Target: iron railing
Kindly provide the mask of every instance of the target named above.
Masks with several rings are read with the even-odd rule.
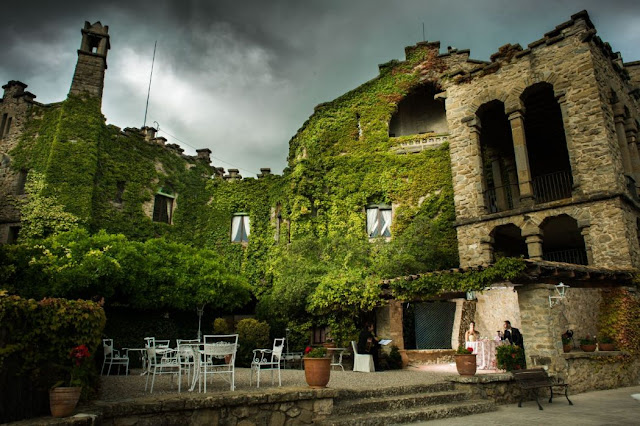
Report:
[[[570,171],[562,171],[535,177],[532,181],[534,196],[537,204],[567,198],[571,198],[572,194],[572,187],[573,183]]]
[[[517,194],[517,184],[509,184],[501,186],[488,189],[484,192],[485,204],[488,213],[496,213],[502,211],[510,210],[516,207],[517,201],[513,194]]]
[[[560,262],[574,264],[584,265],[588,265],[587,256],[585,250],[579,249],[571,249],[559,251],[547,252],[543,254],[543,259],[549,261]]]

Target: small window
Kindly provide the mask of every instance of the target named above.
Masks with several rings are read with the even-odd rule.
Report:
[[[116,185],[116,193],[114,199],[115,203],[122,204],[123,202],[123,196],[125,188],[125,181],[118,181]]]
[[[248,242],[248,238],[250,234],[250,220],[248,214],[240,213],[233,216],[232,221],[231,238],[231,242],[238,243],[244,243]]]
[[[173,207],[174,197],[166,194],[158,193],[155,197],[153,213],[153,221],[158,222],[170,224],[172,223],[172,213]]]
[[[28,172],[28,171],[24,169],[19,171],[18,177],[16,185],[16,193],[17,195],[21,195],[25,194],[25,188]]]
[[[10,226],[9,229],[7,241],[8,244],[12,244],[17,242],[19,234],[21,227],[19,226]]]
[[[391,237],[390,229],[392,218],[392,211],[390,206],[370,206],[366,208],[367,222],[367,233],[370,238],[383,237]]]
[[[2,119],[0,123],[0,139],[3,139],[4,135],[4,131],[6,123],[8,118],[8,114],[6,113],[4,113],[2,117]]]

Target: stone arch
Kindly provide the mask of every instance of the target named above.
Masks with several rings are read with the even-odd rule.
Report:
[[[579,222],[576,218],[566,213],[547,217],[540,223],[540,229],[543,236],[542,244],[543,260],[586,265],[588,264],[587,250],[581,228],[584,224]]]
[[[492,101],[499,101],[506,104],[507,96],[507,92],[500,91],[493,89],[484,89],[476,95],[467,106],[468,115],[477,115],[479,108],[483,105],[491,102]]]
[[[413,135],[424,133],[448,133],[448,125],[445,106],[443,96],[436,99],[436,95],[441,92],[441,88],[436,82],[430,81],[426,81],[411,88],[407,94],[396,104],[396,109],[392,114],[389,123],[389,137]]]
[[[564,91],[556,89],[556,87],[569,87],[569,82],[564,77],[562,78],[556,74],[551,72],[539,72],[531,74],[530,76],[524,78],[513,87],[509,92],[505,100],[505,104],[509,107],[508,112],[515,110],[522,109],[524,105],[521,100],[522,95],[527,88],[539,83],[549,83],[554,89],[554,96],[559,97],[564,95]]]
[[[528,258],[528,254],[527,245],[521,229],[520,227],[513,223],[507,223],[494,227],[490,234],[493,247],[493,251],[494,261],[501,257],[521,257]]]

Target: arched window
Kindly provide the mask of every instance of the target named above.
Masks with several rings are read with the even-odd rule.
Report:
[[[517,226],[513,224],[497,226],[492,233],[494,244],[493,242],[494,260],[504,257],[521,257],[528,258],[528,251],[526,243],[521,233],[521,229]]]
[[[443,101],[434,99],[436,92],[434,85],[424,85],[419,87],[409,94],[399,102],[397,111],[393,116],[389,124],[389,137],[403,136],[426,133],[448,133],[448,128],[445,109]]]
[[[524,103],[525,111],[525,118],[524,123],[529,163],[535,201],[541,203],[571,197],[573,181],[569,155],[567,147],[561,110],[559,105],[555,98],[553,87],[547,83],[538,83],[526,89],[521,97]]]
[[[588,261],[584,239],[577,225],[577,221],[568,215],[562,215],[548,218],[542,223],[541,228],[543,232],[543,242],[542,247],[544,260],[576,264],[587,265]]]

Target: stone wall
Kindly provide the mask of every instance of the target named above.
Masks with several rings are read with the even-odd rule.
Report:
[[[628,386],[637,386],[640,382],[640,360],[622,352],[594,352],[590,353],[580,352],[571,352],[564,355],[568,365],[566,380],[570,385],[570,393],[575,394],[595,390],[611,389]]]
[[[337,395],[337,391],[330,389],[313,390],[302,389],[297,391],[283,390],[246,394],[228,395],[169,395],[132,400],[131,402],[105,403],[98,403],[87,410],[98,415],[99,424],[110,425],[150,426],[159,424],[168,425],[273,425],[311,424],[328,416],[333,411],[333,400]]]
[[[87,93],[101,100],[103,92],[104,78],[106,67],[106,55],[101,55],[94,53],[78,51],[78,58],[70,92],[73,95],[79,95],[83,93]]]
[[[394,300],[390,300],[386,306],[376,309],[376,333],[381,338],[387,338],[392,340],[391,344],[382,348],[387,352],[390,351],[392,345],[397,346],[400,350],[404,349],[403,328],[403,313],[402,302]]]
[[[637,236],[627,239],[635,223],[634,214],[626,203],[619,198],[607,198],[596,200],[591,197],[585,196],[547,204],[545,209],[524,212],[516,211],[493,215],[485,220],[458,226],[457,231],[461,267],[492,263],[493,260],[482,241],[487,241],[493,230],[498,226],[512,224],[523,230],[544,236],[540,227],[545,219],[565,214],[576,220],[582,232],[591,266],[608,267],[619,269],[638,267],[638,256]]]
[[[570,329],[574,331],[575,346],[579,345],[579,339],[584,337],[588,334],[592,336],[597,335],[598,330],[597,323],[600,304],[602,300],[601,289],[591,288],[569,288],[566,292],[566,299],[552,309],[560,314],[560,324],[561,328],[560,333],[564,330]]]
[[[510,320],[512,327],[519,328],[525,337],[525,343],[527,336],[527,330],[523,329],[521,325],[520,310],[518,303],[518,293],[510,288],[497,288],[490,290],[476,293],[477,300],[475,320],[476,324],[476,328],[480,333],[482,337],[495,338],[497,330],[503,330],[503,324],[505,320]]]

